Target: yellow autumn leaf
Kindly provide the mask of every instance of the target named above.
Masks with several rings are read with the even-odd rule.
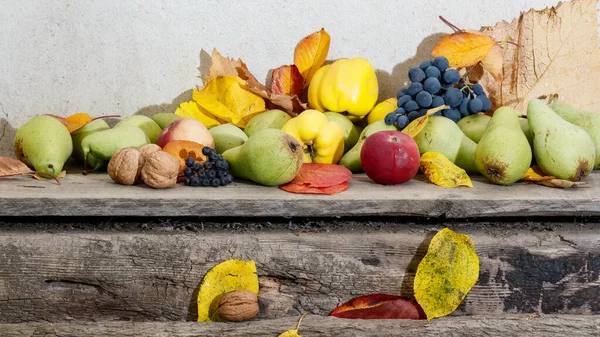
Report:
[[[322,28],[321,30],[310,35],[301,40],[295,48],[294,57],[294,63],[300,72],[304,80],[304,88],[308,87],[310,81],[315,73],[323,64],[327,56],[330,44],[330,35]]]
[[[446,109],[451,107],[444,105],[439,107],[428,110],[424,116],[419,117],[414,120],[401,131],[408,135],[413,139],[423,130],[426,125],[428,121],[428,117],[433,114],[439,111]]]
[[[218,76],[210,81],[202,90],[193,92],[192,98],[198,104],[200,111],[205,111],[217,119],[225,122],[234,124],[243,129],[246,123],[253,117],[258,114],[265,111],[265,102],[263,98],[247,90],[245,81],[236,76]]]
[[[203,124],[208,128],[220,125],[221,122],[208,113],[202,111],[198,105],[195,101],[188,101],[180,104],[178,108],[175,112],[176,115],[182,118],[193,118],[199,121]],[[196,88],[193,92],[197,92]]]
[[[450,67],[462,68],[474,65],[481,61],[487,56],[495,42],[492,38],[480,32],[479,31],[459,31],[449,35],[443,36],[434,47],[432,53],[433,57],[444,56],[448,59]]]
[[[525,175],[521,180],[523,181],[530,182],[549,187],[558,188],[569,188],[587,184],[584,182],[573,182],[568,180],[558,179],[556,177],[547,175],[539,168],[540,167],[536,165],[529,168]]]
[[[236,290],[245,290],[250,291],[257,295],[259,290],[258,277],[256,273],[256,267],[253,260],[247,262],[240,260],[227,260],[217,265],[206,273],[201,284],[197,299],[198,305],[198,322],[209,322],[216,318],[213,316],[216,311],[221,296],[229,292]]]
[[[304,313],[300,318],[297,324],[296,329],[288,330],[280,334],[278,337],[303,337],[299,334],[298,330],[299,332],[300,325],[303,319],[307,314],[308,313]]]
[[[459,187],[460,186],[473,187],[471,180],[465,170],[457,166],[441,153],[435,152],[426,152],[421,156],[420,165],[420,169],[428,181],[438,186],[449,188]]]
[[[555,179],[555,177],[545,175],[537,165],[534,166],[529,168],[524,176],[521,180],[525,181],[534,182],[549,180]]]
[[[438,317],[443,317],[453,312],[459,306],[478,279],[480,267],[479,262],[472,239],[467,235],[458,233],[446,228],[437,233],[432,239],[427,252],[417,269],[414,281],[414,293],[417,301],[425,313],[428,320]]]

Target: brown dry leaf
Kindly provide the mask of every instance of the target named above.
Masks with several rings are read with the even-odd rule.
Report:
[[[530,168],[529,168],[525,175],[521,180],[526,182],[530,182],[549,187],[560,188],[569,188],[587,184],[584,182],[574,182],[567,180],[558,179],[553,176],[547,176],[544,172],[536,165]]]
[[[420,169],[428,180],[429,181],[434,184],[442,187],[451,188],[462,186],[473,187],[471,180],[465,170],[457,166],[441,153],[435,152],[426,152],[421,156],[420,165]]]
[[[547,180],[539,181],[538,184],[543,185],[548,187],[559,188],[569,188],[582,185],[586,185],[588,183],[584,182],[574,182],[566,180],[558,179],[553,179],[551,180]]]
[[[310,81],[315,73],[323,64],[327,56],[330,44],[330,35],[322,28],[321,30],[310,35],[301,40],[296,47],[294,54],[294,62],[304,79],[304,88],[308,87]]]
[[[299,95],[303,89],[303,85],[304,81],[302,76],[296,65],[287,65],[279,67],[273,70],[272,77],[271,87],[270,88],[272,93],[276,94],[280,94]]]
[[[213,49],[211,57],[211,65],[209,69],[209,74],[205,75],[204,81],[205,85],[215,78],[221,76],[230,76],[228,75],[238,76],[237,68],[245,65],[240,59],[234,60],[228,57],[224,57],[215,49]]]
[[[494,43],[494,44],[485,58],[481,62],[484,68],[489,72],[491,76],[499,82],[503,82],[503,49],[498,43]]]
[[[510,35],[522,47],[506,46],[503,53],[504,64],[503,81],[499,83],[488,74],[483,75],[481,82],[486,88],[494,106],[508,105],[525,114],[528,100],[551,93],[558,93],[565,104],[575,105],[584,110],[593,111],[600,111],[600,97],[597,93],[597,82],[600,77],[600,53],[598,31],[597,11],[598,0],[575,0],[562,3],[557,6],[539,11],[530,10],[511,22],[501,22],[492,27],[484,27],[481,31],[499,41]]]
[[[16,159],[11,158],[2,156],[0,156],[0,177],[18,175],[25,174],[29,174],[33,172],[27,165],[20,161]]]
[[[432,53],[433,57],[444,56],[448,59],[450,66],[458,68],[469,67],[476,64],[481,61],[487,56],[495,42],[489,36],[477,31],[459,31],[452,34],[442,37],[433,49]]]

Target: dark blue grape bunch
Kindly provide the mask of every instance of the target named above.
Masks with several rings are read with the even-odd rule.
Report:
[[[480,84],[470,85],[461,80],[461,76],[458,70],[449,67],[449,60],[442,55],[431,60],[423,61],[420,66],[409,69],[408,76],[411,82],[407,87],[399,90],[397,94],[397,109],[386,116],[384,120],[387,125],[394,125],[399,129],[405,128],[409,123],[417,118],[425,115],[429,109],[436,108],[446,104],[451,108],[436,112],[432,115],[444,116],[456,122],[465,116],[483,111],[489,111],[491,103]]]
[[[184,169],[184,185],[196,187],[201,186],[206,187],[210,186],[214,187],[230,185],[233,181],[233,177],[228,173],[229,165],[225,159],[213,149],[205,146],[202,150],[202,154],[208,158],[204,163],[198,162],[193,158],[190,157],[185,160],[186,167]]]

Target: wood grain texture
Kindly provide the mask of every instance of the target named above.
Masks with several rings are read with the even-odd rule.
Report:
[[[78,320],[169,321],[195,320],[197,288],[207,270],[223,260],[234,258],[256,260],[260,285],[260,319],[271,319],[297,315],[303,312],[326,315],[338,305],[354,297],[372,293],[389,293],[411,297],[414,273],[432,232],[441,226],[425,228],[399,228],[395,231],[369,232],[345,232],[294,234],[287,232],[221,233],[183,233],[179,234],[104,232],[92,233],[68,232],[49,233],[29,232],[0,232],[0,323],[15,323],[39,321],[56,322]],[[498,315],[512,313],[591,314],[600,312],[600,234],[594,226],[580,230],[559,229],[533,232],[523,230],[489,229],[474,230],[467,226],[459,230],[473,237],[481,265],[479,281],[454,315]]]
[[[560,315],[537,317],[522,315],[509,315],[497,317],[461,317],[443,318],[430,321],[390,320],[347,320],[328,317],[308,316],[304,319],[299,331],[302,336],[307,337],[341,336],[348,337],[412,337],[417,336],[440,337],[456,336],[465,337],[478,337],[482,336],[493,337],[579,337],[598,336],[600,332],[600,316],[586,316]],[[295,328],[297,318],[283,318],[285,319],[264,320],[239,323],[213,323],[127,322],[62,323],[58,324],[38,323],[29,323],[5,325],[0,324],[0,337],[117,337],[144,336],[167,337],[222,336],[235,337],[254,337],[277,336],[285,330]]]
[[[348,191],[332,196],[291,194],[274,187],[265,187],[247,183],[239,182],[224,188],[190,188],[180,185],[170,189],[154,190],[143,185],[135,186],[123,186],[113,183],[106,174],[93,174],[86,176],[74,173],[64,178],[61,185],[46,181],[38,181],[23,177],[6,178],[0,181],[0,216],[231,216],[246,217],[269,216],[342,216],[397,215],[454,218],[518,216],[557,216],[600,215],[600,173],[594,173],[586,179],[587,185],[572,189],[563,190],[522,183],[507,187],[492,185],[479,176],[474,178],[474,188],[445,189],[426,182],[419,177],[399,186],[385,186],[374,184],[365,175],[354,175]]]

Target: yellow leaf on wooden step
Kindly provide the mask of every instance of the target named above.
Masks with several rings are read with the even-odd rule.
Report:
[[[428,180],[429,181],[439,186],[449,188],[459,187],[460,186],[473,187],[471,180],[465,170],[457,166],[453,163],[441,153],[435,152],[426,152],[421,156],[420,165],[420,169]]]
[[[201,284],[197,299],[198,305],[198,322],[207,322],[219,319],[215,316],[221,296],[229,292],[236,290],[245,290],[250,291],[257,295],[259,290],[258,278],[254,261],[228,260],[217,265],[206,273]]]
[[[438,317],[442,317],[454,312],[474,285],[478,279],[480,267],[479,262],[472,239],[467,235],[457,233],[446,228],[436,234],[432,239],[427,252],[417,269],[414,281],[414,291],[415,297],[427,316],[428,320]]]
[[[303,319],[307,314],[308,313],[304,313],[300,318],[296,327],[296,329],[286,331],[280,334],[278,337],[303,337],[299,334],[298,330],[299,332],[300,325]]]
[[[474,65],[481,61],[487,56],[495,42],[492,38],[478,31],[459,31],[452,34],[442,37],[433,49],[432,53],[433,57],[444,56],[448,59],[450,67],[462,68]]]

